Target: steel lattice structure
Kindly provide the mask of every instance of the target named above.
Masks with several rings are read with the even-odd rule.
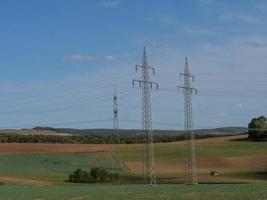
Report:
[[[114,160],[117,160],[119,162],[120,166],[120,168],[123,168],[122,159],[121,161],[121,156],[120,154],[118,145],[120,144],[119,124],[118,109],[117,97],[116,86],[114,86],[113,104],[113,127],[112,142],[113,146],[112,155],[112,172],[114,169]]]
[[[136,65],[134,70],[138,71],[139,67],[142,71],[142,79],[140,80],[134,79],[133,82],[133,86],[134,86],[136,82],[142,89],[142,128],[144,132],[144,137],[143,144],[144,142],[143,164],[143,171],[144,181],[145,183],[149,183],[152,185],[156,184],[155,168],[154,157],[153,134],[152,126],[152,122],[151,101],[150,91],[155,85],[157,90],[158,88],[158,83],[151,81],[150,80],[150,76],[149,71],[152,70],[154,76],[155,72],[155,71],[153,67],[149,66],[146,52],[146,48],[144,47],[143,53],[142,64],[140,65]]]
[[[191,78],[193,83],[194,81],[194,77],[190,72],[188,62],[186,57],[185,60],[185,66],[184,73],[180,73],[180,79],[183,75],[184,79],[184,85],[182,86],[178,86],[178,90],[182,88],[184,95],[184,112],[185,134],[185,184],[197,184],[196,160],[195,151],[194,136],[193,129],[192,108],[192,95],[193,93],[197,94],[197,90],[195,88],[191,87]]]

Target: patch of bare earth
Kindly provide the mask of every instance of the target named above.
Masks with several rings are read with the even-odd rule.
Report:
[[[4,143],[5,144],[0,144],[0,154],[7,154],[28,153],[80,153],[107,152],[111,152],[112,150],[112,145],[104,144],[40,144],[20,143],[14,143],[10,144]]]
[[[216,137],[212,138],[196,139],[195,142],[197,144],[208,143],[217,142],[215,143],[228,141],[235,140],[236,140],[248,138],[248,135],[246,134],[244,135],[238,135],[228,136]],[[184,141],[178,141],[180,142],[175,142],[178,143],[184,143]]]
[[[195,143],[198,144],[206,143],[210,143],[217,142],[215,143],[222,142],[236,140],[248,138],[248,135],[246,134],[244,135],[237,135],[229,136],[215,137],[211,138],[195,139]],[[120,148],[135,147],[141,147],[144,145],[142,144],[122,144],[121,143]],[[184,144],[184,143],[183,139],[182,141],[172,142],[171,143],[172,144]],[[158,143],[154,145],[164,145],[171,144],[169,143]]]
[[[112,150],[112,146],[114,145],[108,144],[41,144],[21,143],[4,143],[0,144],[0,154],[6,154],[27,153],[70,153],[103,152],[111,152]],[[248,136],[246,135],[239,135],[235,136],[219,137],[214,138],[198,139],[197,138],[196,143],[220,142],[228,141],[230,140],[246,138]],[[142,144],[123,144],[119,145],[120,148],[137,147],[142,147]],[[177,143],[183,143],[183,141],[178,141],[180,142],[174,142]]]
[[[230,157],[202,157],[198,158],[198,166],[200,171],[202,171],[206,169],[215,169],[221,172],[240,172],[245,171],[243,172],[250,171],[266,171],[267,155],[253,155],[255,156],[250,156]]]
[[[264,171],[266,168],[267,159],[267,155],[258,155],[254,156],[232,157],[197,157],[197,169],[199,173],[209,174],[211,170],[216,170],[221,173],[236,172],[259,171]],[[156,174],[165,174],[184,173],[184,159],[179,159],[175,160],[171,159],[169,160],[156,160],[155,164],[156,168]],[[125,161],[124,164],[130,171],[137,174],[141,172],[143,165],[141,161]]]
[[[27,179],[22,178],[6,177],[0,177],[0,182],[6,184],[14,184],[29,185],[33,185],[44,186],[58,184],[58,182],[52,181],[39,180]]]

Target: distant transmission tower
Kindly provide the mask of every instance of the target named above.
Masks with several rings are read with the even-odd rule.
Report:
[[[184,79],[184,85],[182,86],[178,86],[178,90],[182,89],[184,93],[184,112],[185,134],[185,184],[197,184],[196,159],[195,156],[195,151],[194,136],[193,129],[192,108],[192,95],[193,93],[197,94],[197,90],[195,88],[191,87],[191,78],[194,83],[194,77],[190,72],[188,62],[186,57],[185,59],[185,66],[184,73],[180,73],[180,79],[183,75]]]
[[[148,61],[146,52],[146,48],[144,46],[143,53],[142,63],[141,65],[137,65],[136,64],[135,69],[137,72],[140,67],[142,71],[142,79],[140,80],[133,80],[133,86],[134,86],[136,82],[142,89],[142,128],[144,132],[144,141],[143,139],[144,145],[143,166],[143,170],[144,182],[146,183],[150,183],[151,185],[156,184],[155,168],[154,159],[153,133],[152,128],[152,120],[151,105],[150,88],[151,90],[155,84],[157,90],[158,88],[158,83],[151,81],[150,82],[150,77],[149,70],[152,70],[154,76],[155,72],[154,68],[148,65]]]
[[[121,170],[122,168],[122,162],[119,150],[120,139],[119,130],[119,125],[118,110],[117,95],[116,86],[114,86],[113,104],[113,125],[112,142],[113,147],[112,150],[112,171],[114,171],[114,160],[117,160],[119,162]]]

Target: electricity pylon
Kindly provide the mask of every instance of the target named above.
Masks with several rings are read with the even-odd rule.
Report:
[[[158,88],[158,83],[151,81],[150,82],[150,77],[149,70],[152,70],[154,76],[155,72],[154,67],[150,66],[149,66],[146,52],[146,48],[144,47],[143,51],[142,64],[140,65],[135,65],[135,69],[137,73],[139,67],[142,71],[142,79],[140,80],[134,79],[132,82],[134,87],[135,83],[137,83],[140,85],[138,86],[142,88],[142,128],[144,132],[144,137],[143,144],[144,142],[143,164],[143,171],[144,183],[148,183],[152,185],[156,184],[155,168],[154,157],[153,135],[152,124],[151,101],[150,91],[155,85],[157,90]]]
[[[187,57],[185,59],[185,66],[184,73],[180,73],[180,80],[183,75],[184,79],[184,85],[182,86],[178,86],[178,90],[182,88],[184,95],[184,112],[185,134],[185,184],[197,184],[196,160],[195,151],[194,136],[193,129],[192,108],[192,95],[193,93],[197,94],[197,89],[191,87],[191,78],[193,83],[194,81],[194,77],[190,72]]]
[[[116,87],[114,84],[113,106],[113,125],[112,142],[113,147],[112,150],[112,171],[114,171],[114,160],[116,160],[119,162],[121,170],[123,167],[122,162],[121,155],[119,151],[120,138],[119,129],[119,124],[118,111],[117,94]]]

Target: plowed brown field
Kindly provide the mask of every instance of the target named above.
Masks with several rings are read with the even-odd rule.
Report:
[[[112,148],[112,145],[102,144],[44,144],[14,143],[10,144],[4,143],[5,144],[0,144],[0,154],[7,154],[28,153],[74,153],[93,152],[110,152]]]
[[[27,153],[72,153],[93,152],[108,152],[112,151],[112,145],[108,144],[42,144],[20,143],[3,143],[1,144],[0,145],[0,154],[6,154]],[[235,136],[219,137],[213,138],[199,139],[194,142],[199,143],[220,142],[221,142],[238,139],[246,138],[248,136],[246,135],[239,135]],[[119,148],[129,147],[139,147],[143,145],[141,144],[123,144],[119,146],[121,147]],[[174,143],[180,144],[184,142],[182,141],[179,141]]]

